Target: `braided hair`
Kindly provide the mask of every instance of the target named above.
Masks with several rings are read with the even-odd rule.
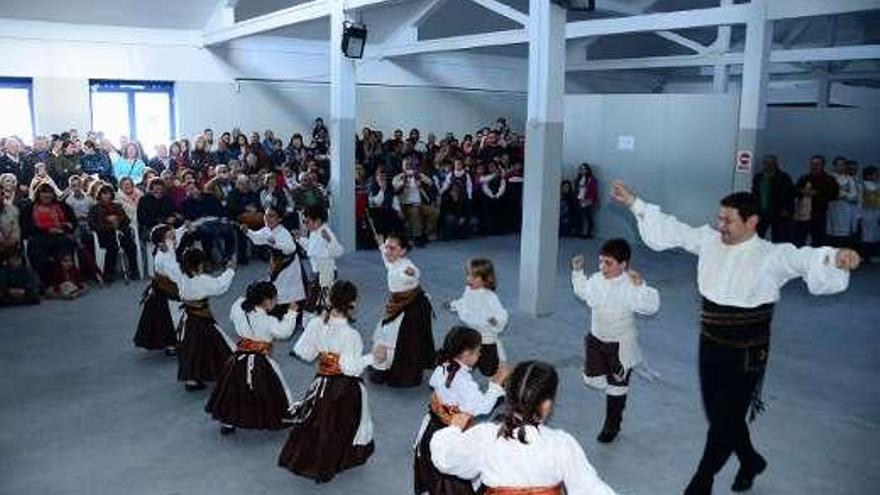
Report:
[[[502,425],[497,436],[507,439],[517,438],[521,443],[526,444],[525,427],[530,425],[537,427],[542,423],[541,406],[546,400],[554,400],[558,385],[558,375],[553,365],[540,361],[534,360],[519,363],[512,373],[505,388],[506,394],[504,411],[494,419]]]
[[[150,241],[154,246],[152,255],[154,256],[157,254],[160,245],[164,244],[167,233],[172,229],[170,225],[164,224],[158,224],[150,230]]]
[[[452,382],[461,365],[455,358],[465,351],[480,348],[482,341],[482,336],[477,330],[464,326],[453,326],[446,336],[442,347],[437,353],[436,365],[444,367],[447,373],[447,377],[445,383],[446,388],[451,387]]]
[[[352,282],[340,279],[335,282],[329,291],[324,316],[324,323],[328,322],[331,314],[334,310],[342,314],[351,323],[355,321],[352,315],[355,308],[358,295],[357,288]]]
[[[275,286],[272,282],[264,281],[258,281],[250,284],[247,288],[245,298],[241,305],[242,310],[246,313],[250,313],[258,306],[267,300],[275,298],[277,294],[277,290]]]

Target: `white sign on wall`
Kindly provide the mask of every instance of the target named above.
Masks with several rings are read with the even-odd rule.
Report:
[[[623,151],[633,151],[635,148],[635,140],[634,136],[627,135],[625,136],[618,136],[617,141],[617,149]]]
[[[736,161],[735,168],[736,172],[743,173],[751,173],[753,164],[753,154],[751,150],[738,150],[736,154]]]

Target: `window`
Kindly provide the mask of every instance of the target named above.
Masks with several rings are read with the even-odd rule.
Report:
[[[118,143],[120,137],[124,136],[141,142],[146,153],[151,154],[157,144],[168,144],[174,134],[173,91],[173,82],[151,82],[91,80],[92,130],[101,132],[114,143]]]
[[[29,145],[32,141],[34,136],[33,124],[34,120],[32,100],[32,83],[30,78],[0,78],[0,108],[3,116],[0,120],[0,137],[16,136]]]

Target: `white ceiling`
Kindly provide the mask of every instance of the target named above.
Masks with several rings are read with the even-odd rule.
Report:
[[[0,0],[0,18],[71,23],[157,28],[198,29],[202,28],[215,7],[217,0]]]

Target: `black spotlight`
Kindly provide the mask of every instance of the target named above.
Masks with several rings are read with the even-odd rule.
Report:
[[[366,25],[345,21],[343,25],[343,32],[341,49],[346,57],[358,59],[362,58],[367,35]]]

